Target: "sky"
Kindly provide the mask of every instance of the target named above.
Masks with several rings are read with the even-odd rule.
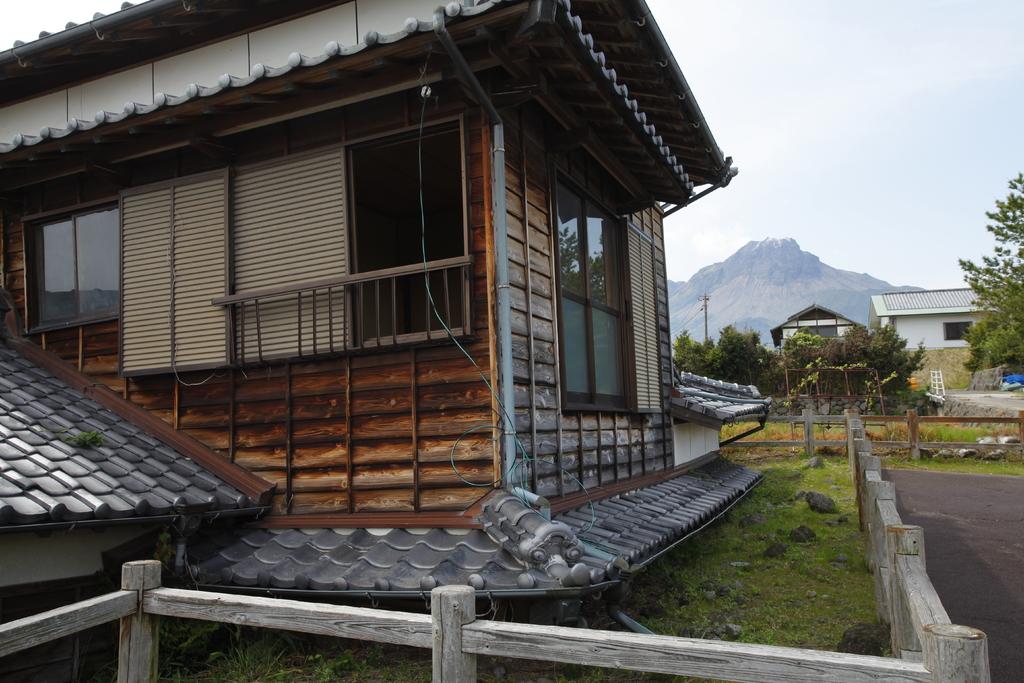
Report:
[[[667,227],[668,276],[675,280],[686,280],[702,267],[722,260],[749,240],[790,237],[834,267],[873,274],[892,283],[933,288],[963,285],[957,258],[976,259],[992,249],[984,214],[1006,193],[1008,180],[1024,169],[1024,2],[1016,0],[687,0],[648,0],[724,153],[733,156],[741,174],[731,184],[670,217]],[[111,13],[120,7],[120,0],[39,0],[5,11],[0,30],[0,47],[35,37],[40,30],[59,31],[67,21],[84,22],[96,11]]]
[[[958,258],[977,259],[992,248],[985,215],[1007,192],[1007,180],[1024,170],[1024,6],[1019,0],[833,0],[715,0],[711,2],[648,0],[724,153],[732,156],[741,173],[731,184],[673,215],[666,226],[669,278],[686,279],[703,266],[722,260],[749,240],[788,236],[832,266],[876,276],[895,284],[936,288],[963,285]]]

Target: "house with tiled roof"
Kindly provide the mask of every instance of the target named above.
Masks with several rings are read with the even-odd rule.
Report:
[[[644,0],[496,0],[438,3],[434,0],[321,0],[187,3],[151,0],[0,51],[0,196],[3,281],[13,303],[0,376],[4,439],[0,460],[0,533],[48,544],[92,526],[117,528],[79,570],[97,569],[107,546],[153,525],[169,529],[174,556],[166,568],[203,588],[343,600],[407,599],[449,583],[473,585],[482,597],[523,600],[522,618],[573,622],[581,596],[601,593],[726,510],[758,481],[758,474],[718,460],[717,427],[739,417],[756,422],[768,408],[753,390],[699,378],[672,381],[662,218],[729,184],[737,171],[719,147],[676,60]]]
[[[891,292],[872,296],[869,311],[869,326],[875,328],[888,325],[893,326],[898,334],[907,340],[908,348],[916,348],[920,345],[927,349],[967,348],[966,331],[984,316],[984,311],[978,306],[975,292],[969,288],[948,289]]]

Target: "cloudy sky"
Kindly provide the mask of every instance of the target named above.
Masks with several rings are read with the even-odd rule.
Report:
[[[991,248],[984,215],[997,197],[1005,196],[1007,179],[1024,170],[1024,6],[1019,0],[832,0],[715,0],[711,2],[648,0],[724,152],[734,157],[741,174],[730,186],[673,215],[668,225],[669,277],[683,280],[705,265],[723,259],[748,240],[789,236],[831,265],[878,276],[893,283],[935,287],[961,285],[958,257],[975,258]]]
[[[934,287],[961,285],[958,257],[976,258],[990,248],[984,213],[1005,193],[1007,180],[1024,168],[1024,3],[1018,0],[715,0],[647,0],[674,50],[722,149],[734,158],[742,173],[732,184],[671,217],[668,227],[669,277],[686,280],[699,268],[722,259],[748,240],[789,236],[833,266],[871,274],[894,283]],[[58,31],[67,20],[87,21],[95,11],[115,12],[120,0],[36,0],[5,11],[0,30],[0,46],[31,39],[42,29]]]

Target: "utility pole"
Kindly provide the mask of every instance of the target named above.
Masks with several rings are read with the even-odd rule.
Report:
[[[709,340],[708,317],[708,304],[710,300],[710,296],[705,292],[699,299],[702,305],[702,309],[704,314],[704,340],[706,344]]]

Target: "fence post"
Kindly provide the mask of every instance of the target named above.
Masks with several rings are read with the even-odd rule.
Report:
[[[869,566],[871,566],[876,600],[876,612],[880,620],[888,621],[890,612],[888,592],[889,588],[889,568],[886,546],[885,524],[880,506],[880,501],[887,501],[895,505],[895,485],[888,481],[871,482],[868,496],[872,506],[868,513],[868,528]]]
[[[848,460],[855,486],[856,486],[856,454],[854,444],[855,435],[854,430],[857,425],[858,413],[852,409],[844,410]]]
[[[904,651],[920,652],[922,647],[917,635],[910,610],[900,586],[900,576],[898,568],[897,557],[901,555],[918,555],[923,567],[925,563],[923,530],[920,526],[902,525],[886,526],[886,547],[889,583],[888,592],[893,657],[903,658]]]
[[[1024,410],[1019,412],[1019,434],[1020,448],[1024,454]]]
[[[921,454],[919,444],[919,429],[918,414],[915,409],[908,409],[907,413],[908,435],[908,439],[911,458],[917,460],[921,458]]]
[[[475,590],[469,586],[453,586],[435,587],[431,592],[431,609],[433,629],[433,670],[432,679],[434,683],[473,683],[477,680],[476,671],[476,655],[463,652],[462,626],[475,621]]]
[[[805,450],[807,457],[813,457],[814,453],[814,411],[810,408],[805,408],[802,412],[804,432]]]
[[[159,617],[144,612],[142,605],[143,594],[147,590],[160,587],[162,565],[158,560],[128,562],[123,565],[121,590],[136,591],[138,598],[136,613],[120,619],[120,628],[117,683],[148,683],[157,681],[158,669]]]
[[[930,624],[924,626],[924,663],[935,683],[960,683],[967,681],[974,683],[990,683],[991,679],[986,633],[974,628],[950,624]]]

